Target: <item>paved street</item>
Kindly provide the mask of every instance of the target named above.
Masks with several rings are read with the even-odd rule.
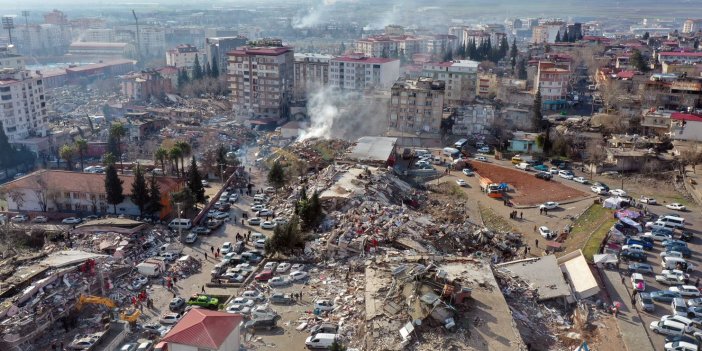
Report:
[[[628,351],[654,351],[655,349],[649,338],[647,330],[648,326],[643,324],[642,319],[630,300],[630,292],[628,292],[625,285],[621,284],[622,275],[615,270],[602,270],[602,277],[612,301],[618,301],[622,303],[622,307],[616,320],[623,339]],[[625,283],[629,281],[628,277],[625,277]]]

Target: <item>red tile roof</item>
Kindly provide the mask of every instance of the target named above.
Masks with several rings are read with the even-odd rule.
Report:
[[[698,122],[702,122],[702,116],[677,112],[671,114],[671,118],[676,120],[693,121]]]
[[[243,320],[241,315],[208,310],[204,309],[191,309],[171,330],[162,340],[165,342],[209,349],[219,349],[222,344],[233,331],[240,326]]]
[[[622,71],[618,73],[617,72],[617,77],[623,79],[630,79],[634,77],[635,73],[634,71]]]
[[[64,192],[77,192],[100,193],[104,193],[104,174],[97,174],[77,172],[72,172],[60,170],[39,170],[19,179],[6,183],[3,187],[6,189],[41,189],[42,185],[49,189]],[[173,191],[178,188],[179,180],[171,177],[155,177],[162,193]],[[124,196],[131,195],[131,187],[134,177],[131,175],[125,175],[119,174],[119,178],[123,181]]]

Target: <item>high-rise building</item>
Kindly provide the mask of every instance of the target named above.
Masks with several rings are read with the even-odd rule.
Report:
[[[294,80],[294,53],[292,48],[264,41],[253,45],[260,46],[242,46],[228,53],[229,58],[227,71],[235,110],[241,115],[256,118],[271,118],[279,120],[287,118],[290,102],[292,97]]]
[[[329,82],[330,86],[341,90],[346,90],[361,91],[375,89],[389,89],[400,76],[400,60],[396,59],[375,57],[368,57],[364,54],[356,53],[350,55],[333,58],[330,62],[329,75]]]
[[[543,61],[538,62],[537,76],[536,74],[534,93],[539,90],[541,94],[543,107],[549,109],[558,109],[565,106],[569,83],[571,75],[571,71],[566,66],[557,64],[553,62]]]
[[[686,19],[688,20],[684,21],[683,26],[682,33],[690,33],[695,32],[701,29],[702,29],[702,19]]]
[[[192,71],[194,66],[196,55],[200,65],[203,66],[206,61],[206,55],[202,52],[198,50],[198,48],[189,44],[182,44],[166,52],[166,65],[178,68],[179,69],[186,69],[190,74]]]
[[[563,22],[547,22],[541,25],[533,27],[532,42],[536,44],[544,43],[548,44],[550,43],[554,43],[557,37],[564,34],[566,30],[566,24]]]
[[[48,24],[59,25],[64,25],[68,24],[68,19],[66,15],[61,11],[55,9],[52,11],[44,14],[44,23]]]
[[[402,133],[439,133],[443,115],[445,82],[440,80],[436,81],[431,78],[421,77],[415,80],[410,80],[398,81],[392,86],[391,93],[391,98],[388,113],[388,127]]]
[[[0,121],[10,142],[16,142],[32,136],[41,137],[46,136],[47,132],[48,119],[43,82],[41,76],[32,76],[30,71],[25,68],[24,58],[14,52],[12,47],[0,48]]]
[[[213,60],[217,60],[217,67],[220,73],[225,73],[226,71],[228,58],[227,53],[239,47],[246,45],[248,39],[243,36],[233,36],[229,37],[209,37],[205,39],[205,51],[211,67],[213,67]]]
[[[309,93],[315,90],[328,85],[329,81],[329,70],[330,60],[334,57],[330,55],[299,53],[294,53],[294,97],[297,99],[303,98]]]

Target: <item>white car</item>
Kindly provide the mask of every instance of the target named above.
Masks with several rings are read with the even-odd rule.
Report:
[[[305,269],[305,265],[300,263],[295,263],[297,264],[293,264],[291,268],[292,271],[304,271]]]
[[[681,252],[677,251],[663,251],[658,255],[662,258],[666,257],[670,257],[683,258],[683,256]]]
[[[269,186],[264,189],[264,191],[267,193],[275,193],[276,191],[275,187]]]
[[[69,217],[62,220],[63,225],[64,224],[78,224],[82,222],[82,219],[74,217]]]
[[[679,203],[670,203],[672,204],[667,204],[665,207],[669,209],[680,211],[685,211],[686,209],[687,208],[683,205]]]
[[[222,278],[229,280],[230,282],[234,282],[241,283],[245,280],[245,276],[242,275],[234,272],[227,272],[221,276],[224,277]]]
[[[623,197],[627,196],[627,194],[624,190],[620,189],[612,189],[614,190],[610,190],[610,194],[613,195],[621,197]]]
[[[20,223],[27,222],[29,219],[28,215],[24,214],[19,214],[12,217],[11,217],[10,221],[14,223]]]
[[[282,262],[277,266],[276,271],[278,273],[284,273],[290,270],[291,268],[291,264],[286,262]]]
[[[328,300],[316,300],[314,304],[314,308],[323,311],[330,311],[334,309],[334,306],[332,301]]]
[[[240,305],[251,308],[252,307],[255,305],[255,301],[252,299],[251,299],[244,297],[236,297],[231,303],[231,305]]]
[[[560,170],[558,173],[558,176],[565,179],[570,180],[574,179],[574,175],[569,171],[564,170]]]
[[[473,171],[467,168],[464,168],[462,171],[463,174],[467,176],[472,176],[474,175]]]
[[[259,239],[254,242],[254,247],[257,248],[265,248],[266,239]]]
[[[261,293],[259,291],[251,290],[247,290],[242,293],[241,296],[242,297],[255,300],[260,302],[265,301],[265,296]]]
[[[649,237],[656,241],[662,241],[672,239],[672,234],[667,234],[661,231],[654,231],[652,232],[647,232],[642,235],[645,237]]]
[[[255,267],[248,263],[241,263],[239,264],[238,264],[234,267],[236,270],[248,272],[253,272],[255,269]]]
[[[254,205],[251,207],[251,211],[256,212],[257,212],[264,209],[265,207],[264,205],[258,204],[259,205]]]
[[[456,182],[458,186],[463,187],[467,186],[467,183],[462,179],[457,179]]]
[[[251,307],[246,306],[239,304],[232,304],[228,306],[227,305],[226,312],[229,313],[246,315],[250,314],[251,310]]]
[[[308,277],[308,273],[303,271],[294,271],[290,273],[289,276],[293,281],[300,281],[305,279]]]
[[[553,174],[557,174],[559,173],[559,169],[556,167],[551,167],[549,170],[550,173]]]
[[[270,210],[265,208],[257,212],[257,216],[260,217],[272,216],[275,214]]]
[[[555,237],[555,233],[545,226],[542,226],[538,228],[539,232],[543,237],[547,239],[553,239],[551,238]]]
[[[683,285],[679,286],[674,286],[669,288],[668,290],[674,292],[678,292],[681,296],[686,297],[691,297],[695,298],[701,296],[700,292],[698,288],[692,285]]]
[[[284,277],[277,276],[279,277],[273,277],[269,280],[268,281],[268,285],[272,287],[279,286],[283,286],[287,285],[291,283],[291,279]]]
[[[180,320],[181,316],[180,314],[176,313],[168,313],[161,316],[160,320],[159,320],[161,324],[167,324],[165,325],[175,324]]]
[[[648,204],[654,205],[658,203],[657,202],[654,198],[643,196],[641,196],[639,200],[639,202],[643,203]]]
[[[483,162],[488,162],[488,161],[487,157],[483,156],[477,156],[476,155],[475,160]]]
[[[265,221],[261,223],[261,228],[266,229],[274,229],[276,225],[275,222],[271,221]]]
[[[607,195],[609,192],[606,188],[599,186],[591,186],[591,191],[599,195]]]
[[[478,152],[483,153],[490,153],[490,147],[486,146],[484,146],[480,148],[479,147]]]
[[[559,206],[559,203],[550,201],[548,202],[546,202],[539,206],[540,209],[545,209],[550,210],[555,208]]]
[[[33,218],[31,222],[36,223],[46,223],[48,222],[48,218],[44,216],[38,216],[34,218]]]
[[[237,194],[231,194],[228,198],[228,202],[230,203],[234,203],[238,201],[239,195]]]
[[[274,261],[269,261],[264,265],[264,269],[262,270],[267,270],[274,271],[278,265],[278,263]]]
[[[225,255],[233,251],[233,246],[231,242],[226,242],[222,244],[222,245],[220,253],[223,255]]]
[[[249,218],[247,222],[251,225],[260,225],[262,221],[261,218],[257,217],[252,217],[254,218]]]
[[[190,244],[194,243],[197,239],[197,233],[191,232],[186,236],[184,240],[186,244],[187,243]]]
[[[698,344],[687,341],[680,340],[678,341],[668,342],[664,344],[664,351],[694,351],[698,350]],[[694,336],[697,338],[700,333],[695,331]]]
[[[588,182],[586,178],[582,177],[574,177],[572,180],[579,183],[584,184],[586,184]]]
[[[675,330],[671,329],[665,327],[666,325],[675,327],[678,330],[685,330],[686,328],[685,324],[679,322],[673,321],[656,321],[651,322],[649,328],[653,331],[658,334],[669,335],[676,335]]]
[[[213,218],[218,219],[228,219],[229,217],[229,213],[225,212],[221,212],[219,211],[214,214]]]

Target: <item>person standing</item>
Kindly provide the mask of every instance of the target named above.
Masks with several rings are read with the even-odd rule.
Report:
[[[535,239],[535,245],[538,249],[539,245],[539,240],[537,239]]]

